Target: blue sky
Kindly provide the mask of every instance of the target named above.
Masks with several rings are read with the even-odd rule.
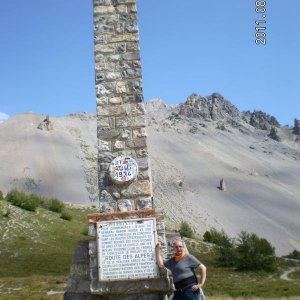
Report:
[[[281,124],[293,124],[294,117],[300,119],[300,101],[298,92],[300,64],[300,36],[297,31],[300,26],[300,1],[296,0],[277,1],[266,0],[266,10],[264,19],[261,13],[255,13],[255,0],[209,0],[138,0],[138,10],[144,93],[146,102],[152,98],[161,98],[167,103],[177,104],[184,101],[193,91],[205,97],[217,91],[241,110],[262,110],[276,117]],[[93,35],[92,0],[0,0],[1,7],[0,16],[0,119],[24,112],[31,111],[42,114],[63,115],[79,111],[95,112]],[[255,20],[265,20],[266,45],[255,45]]]

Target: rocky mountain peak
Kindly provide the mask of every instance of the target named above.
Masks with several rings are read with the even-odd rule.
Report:
[[[167,105],[163,100],[159,98],[154,98],[156,99],[152,99],[146,103],[146,108],[147,116],[146,114],[147,119],[151,121],[152,122],[158,122],[162,120],[167,118],[172,111],[174,110],[175,106],[173,105]]]
[[[233,119],[241,119],[242,116],[238,109],[221,95],[218,93],[213,93],[212,95],[205,97],[199,95],[193,92],[187,99],[184,103],[180,104],[178,115],[185,116],[189,118],[195,118],[204,120],[209,121],[214,121],[228,119],[232,120]]]

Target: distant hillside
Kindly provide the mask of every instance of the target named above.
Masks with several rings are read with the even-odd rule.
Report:
[[[255,232],[271,241],[276,247],[278,254],[288,253],[295,248],[300,249],[300,222],[299,218],[300,206],[300,147],[298,131],[294,128],[282,127],[275,118],[259,111],[251,112],[240,112],[233,104],[216,93],[206,98],[193,93],[184,103],[176,106],[170,106],[158,99],[147,103],[148,142],[154,189],[154,199],[156,206],[164,208],[167,215],[167,226],[174,229],[182,220],[186,220],[198,233],[202,233],[211,226],[225,230],[228,234],[235,235],[243,229]],[[96,117],[83,113],[78,113],[63,117],[48,117],[28,113],[11,118],[0,125],[1,148],[0,153],[0,188],[4,193],[13,187],[59,198],[67,202],[89,204],[97,204],[97,162]],[[226,183],[227,191],[222,191],[219,187],[222,177]]]

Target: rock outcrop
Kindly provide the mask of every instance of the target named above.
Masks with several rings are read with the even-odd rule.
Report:
[[[51,121],[50,122],[50,118],[48,114],[45,119],[39,124],[37,128],[41,130],[45,130],[48,131],[53,130],[53,125]]]
[[[183,116],[190,118],[194,118],[199,119],[206,121],[211,121],[224,120],[228,121],[232,123],[232,120],[236,121],[240,120],[242,116],[238,109],[228,101],[221,95],[217,93],[213,93],[211,96],[203,97],[195,93],[194,93],[187,98],[186,102],[179,105],[178,115]],[[176,117],[176,115],[173,114],[173,117]]]
[[[252,126],[258,129],[270,131],[272,127],[279,127],[280,125],[276,118],[273,116],[271,116],[261,111],[257,111],[255,110],[254,112],[246,111],[243,115],[243,120],[250,124]]]

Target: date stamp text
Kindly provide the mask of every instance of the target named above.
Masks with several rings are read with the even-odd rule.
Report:
[[[255,22],[256,26],[255,27],[255,43],[258,45],[266,45],[267,39],[266,22],[267,24],[266,17],[266,7],[267,1],[255,1],[255,11],[257,15],[257,19]]]

